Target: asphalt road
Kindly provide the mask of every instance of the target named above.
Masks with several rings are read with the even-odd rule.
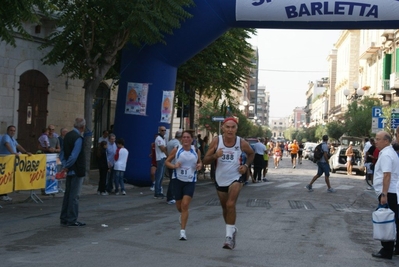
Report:
[[[194,197],[190,207],[190,216],[186,230],[188,241],[179,241],[179,215],[174,205],[169,205],[163,200],[155,200],[150,189],[127,185],[127,196],[100,196],[96,194],[96,184],[84,185],[80,203],[80,220],[88,224],[83,228],[67,228],[59,226],[59,215],[63,194],[58,194],[54,197],[42,197],[43,203],[21,202],[29,196],[28,192],[12,193],[13,203],[0,203],[3,207],[0,211],[0,267],[37,266],[43,267],[86,266],[245,266],[399,266],[399,256],[390,261],[371,258],[371,253],[379,249],[379,242],[372,239],[371,213],[376,208],[376,198],[373,192],[367,190],[364,178],[359,176],[348,176],[343,173],[331,174],[331,184],[338,192],[328,193],[322,176],[313,186],[315,192],[308,192],[304,188],[316,171],[316,164],[306,160],[295,169],[290,168],[289,158],[284,158],[279,169],[270,168],[268,175],[269,182],[246,185],[241,192],[237,206],[237,224],[238,230],[236,250],[222,250],[225,234],[225,227],[214,187],[209,178],[198,181]]]

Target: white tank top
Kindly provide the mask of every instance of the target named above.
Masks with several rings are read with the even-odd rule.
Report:
[[[181,163],[181,167],[173,170],[172,180],[173,179],[178,179],[184,182],[196,182],[197,180],[197,172],[196,167],[198,160],[198,155],[194,146],[192,144],[189,151],[184,150],[184,148],[180,145],[179,145],[176,152],[175,161],[176,163],[179,162]]]
[[[238,180],[242,176],[239,172],[239,168],[242,162],[241,153],[242,155],[241,145],[240,147],[241,142],[240,137],[236,136],[236,143],[232,147],[228,147],[224,145],[223,139],[222,135],[219,136],[218,145],[216,151],[222,148],[223,150],[223,156],[218,158],[216,161],[216,171],[215,175],[217,184],[220,186],[230,186],[233,182]]]

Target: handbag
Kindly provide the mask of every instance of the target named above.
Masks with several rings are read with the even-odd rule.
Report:
[[[395,241],[396,239],[396,234],[395,213],[390,209],[389,209],[388,205],[384,205],[384,206],[379,205],[377,209],[372,213],[373,229],[373,237],[375,240],[386,241]]]

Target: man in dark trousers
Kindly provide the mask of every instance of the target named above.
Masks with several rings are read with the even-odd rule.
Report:
[[[83,134],[85,129],[86,123],[85,119],[81,118],[75,118],[74,129],[65,135],[64,140],[63,149],[60,158],[63,166],[62,171],[66,173],[66,188],[64,196],[60,218],[60,222],[62,226],[73,227],[81,227],[86,225],[86,224],[77,220],[78,219],[79,197],[85,174],[86,168],[84,150]]]

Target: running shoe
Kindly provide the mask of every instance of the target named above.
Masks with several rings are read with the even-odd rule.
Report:
[[[233,250],[235,248],[236,240],[237,229],[236,227],[232,237],[227,236],[225,239],[225,241],[223,247],[225,249],[229,249]]]
[[[337,191],[335,189],[331,187],[332,188],[327,189],[327,192],[331,193],[335,193]]]
[[[309,184],[305,186],[306,190],[307,188],[309,192],[312,192],[313,190],[311,185]]]
[[[122,191],[122,195],[126,195],[126,192],[124,191]]]
[[[173,199],[168,201],[167,200],[167,204],[174,204],[177,202]]]
[[[187,239],[185,232],[185,230],[180,230],[180,236],[179,240],[184,241],[188,240]]]
[[[109,195],[108,192],[104,191],[106,192],[102,192],[101,194],[102,196],[106,196]]]
[[[150,186],[150,191],[154,191],[155,189],[155,185],[153,183],[151,187]]]

